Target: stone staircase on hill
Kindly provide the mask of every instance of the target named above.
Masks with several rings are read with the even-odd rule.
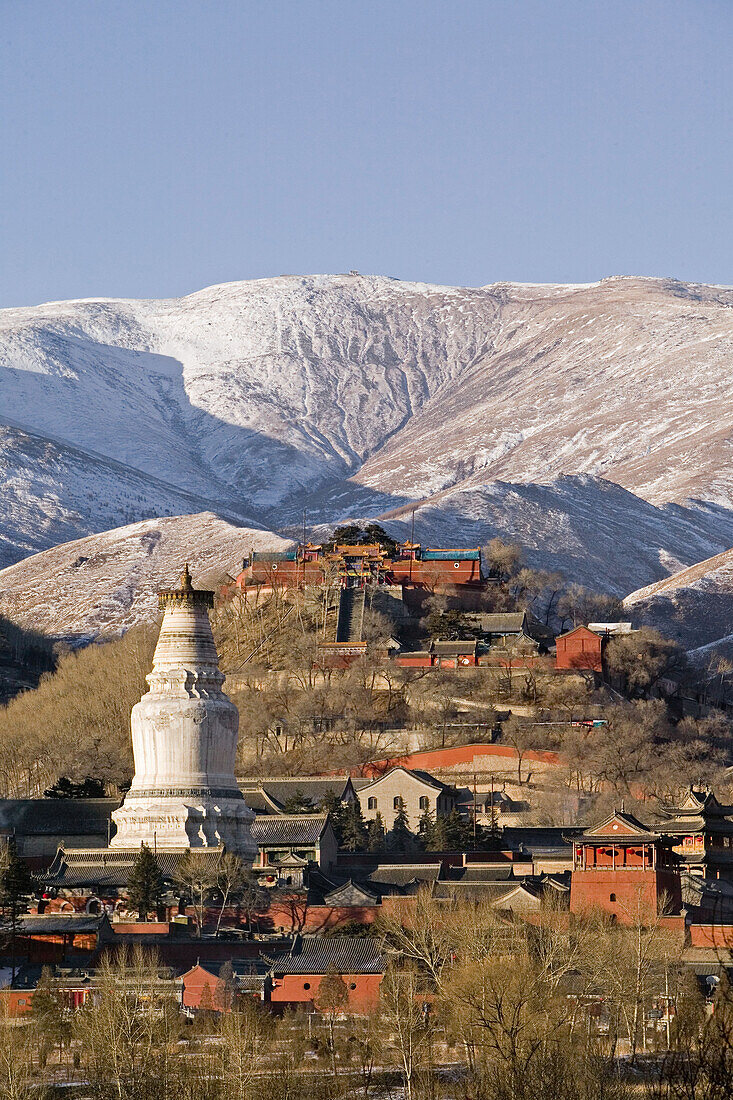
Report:
[[[348,587],[341,590],[336,631],[336,643],[358,644],[362,642],[364,610],[365,606],[365,592],[363,588]]]

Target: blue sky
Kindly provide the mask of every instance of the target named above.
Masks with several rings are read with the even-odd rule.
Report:
[[[649,274],[732,284],[733,4],[730,0],[277,0],[87,0],[0,0],[0,102],[4,154],[0,168],[0,306],[72,297],[180,295],[219,282],[289,273],[359,271],[441,283],[477,285],[498,281],[588,281],[612,274]]]

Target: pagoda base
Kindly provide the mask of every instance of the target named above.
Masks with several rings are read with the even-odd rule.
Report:
[[[111,814],[118,831],[110,842],[110,849],[139,849],[143,843],[154,849],[202,849],[223,847],[247,862],[252,862],[257,854],[257,846],[251,836],[250,827],[255,815],[247,806],[239,792],[219,796],[216,791],[136,792],[132,789],[127,795],[122,805]]]

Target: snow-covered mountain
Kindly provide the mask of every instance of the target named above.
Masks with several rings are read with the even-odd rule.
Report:
[[[652,577],[663,577],[687,564],[733,544],[733,511],[717,505],[655,505],[604,479],[583,475],[565,475],[547,484],[506,483],[472,484],[433,497],[416,512],[415,530],[424,544],[473,546],[484,545],[494,534],[523,546],[527,562],[536,568],[558,572],[579,583],[620,596]],[[407,538],[411,531],[411,515],[403,509],[397,516],[382,521],[395,537]]]
[[[733,544],[733,375],[733,289],[655,279],[614,278],[583,286],[438,287],[383,278],[346,275],[279,278],[217,286],[174,301],[79,301],[0,311],[0,421],[8,425],[0,441],[5,490],[0,506],[0,552],[8,562],[66,539],[140,519],[208,509],[250,527],[295,532],[305,507],[313,524],[371,515],[403,529],[417,503],[416,527],[423,540],[484,542],[498,531],[522,539],[536,563],[559,566],[578,579],[619,592],[653,581]]]
[[[636,625],[649,625],[677,641],[688,650],[694,662],[708,666],[721,657],[733,660],[733,550],[728,550],[630,594],[623,603]]]
[[[58,637],[86,640],[102,635],[114,635],[140,622],[153,620],[157,614],[157,589],[177,582],[184,560],[188,560],[196,587],[219,582],[225,574],[238,574],[244,550],[284,549],[291,543],[270,532],[235,526],[210,513],[140,522],[63,544],[32,556],[0,572],[0,611],[15,621]]]

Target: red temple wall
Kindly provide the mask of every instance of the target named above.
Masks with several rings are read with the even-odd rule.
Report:
[[[270,994],[270,1002],[274,1005],[301,1004],[312,1003],[316,998],[323,975],[298,974],[278,977]],[[379,990],[383,975],[379,974],[357,975],[342,974],[342,977],[347,986],[349,1007],[351,1011],[367,1013],[374,1010],[378,1004]]]
[[[571,879],[570,910],[575,913],[582,913],[592,909],[599,909],[612,915],[621,923],[631,923],[640,916],[647,919],[657,914],[660,900],[666,893],[672,910],[678,910],[681,904],[681,897],[679,877],[673,872],[648,869],[635,871],[625,870],[574,870]]]
[[[579,631],[565,636],[561,636],[556,639],[556,668],[566,670],[581,669],[602,672],[602,638],[589,631]]]

